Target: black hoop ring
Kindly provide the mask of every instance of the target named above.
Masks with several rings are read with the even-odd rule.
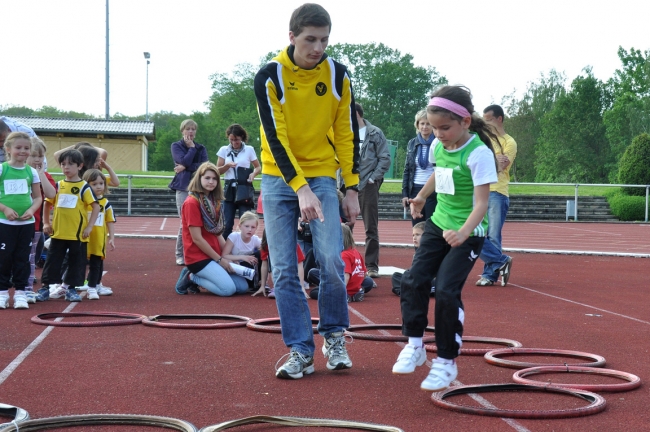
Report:
[[[155,327],[182,329],[220,329],[245,327],[250,318],[244,316],[217,314],[163,314],[143,318],[142,324]],[[236,322],[221,323],[199,324],[195,323],[189,324],[169,322],[162,322],[158,320],[165,320],[167,319],[181,320],[194,319],[218,319],[233,320]]]
[[[490,343],[500,345],[502,345],[513,348],[519,348],[523,346],[520,342],[513,340],[501,338],[484,337],[466,336],[462,336],[462,342]],[[460,355],[469,355],[480,356],[494,350],[494,348],[460,348]],[[434,345],[424,345],[427,352],[437,352],[437,347]]]
[[[399,342],[408,342],[408,337],[401,335],[380,335],[357,332],[359,330],[401,330],[403,327],[399,324],[369,324],[365,325],[355,325],[351,326],[346,330],[345,335],[353,337],[355,339],[380,341]],[[433,336],[423,337],[423,342],[426,343],[433,342],[436,338]],[[430,326],[425,329],[425,332],[435,333],[435,327]]]
[[[604,367],[606,363],[605,357],[589,353],[576,351],[548,349],[528,348],[511,348],[509,349],[501,349],[493,350],[485,354],[484,358],[490,364],[502,367],[520,369],[543,366],[564,366],[593,367]],[[525,355],[527,354],[544,354],[550,356],[555,356],[576,358],[584,360],[592,360],[592,362],[576,363],[568,364],[564,362],[560,363],[550,363],[544,364],[528,362],[520,362],[502,359],[498,356],[511,355]]]
[[[281,333],[281,327],[277,326],[269,325],[270,324],[280,324],[280,317],[274,318],[252,319],[246,323],[246,327],[251,330],[256,331],[272,333]],[[313,332],[316,334],[318,333],[317,327],[319,320],[316,316],[311,318]]]
[[[109,326],[116,326],[140,324],[145,317],[144,315],[127,313],[93,311],[91,312],[71,312],[47,313],[36,315],[31,318],[32,323],[49,326],[72,327],[86,327]],[[117,319],[90,321],[52,321],[51,318],[68,318],[70,317],[94,317],[117,318]]]
[[[433,393],[431,397],[434,404],[443,408],[462,413],[508,418],[531,419],[548,419],[571,418],[595,414],[603,411],[606,406],[606,400],[599,395],[583,390],[546,386],[538,386],[519,384],[490,384],[486,385],[472,385],[452,387],[441,392]],[[549,410],[521,410],[489,408],[454,404],[444,400],[446,397],[471,393],[483,393],[496,391],[531,391],[557,393],[577,397],[590,403],[588,406],[564,410],[553,409]]]
[[[541,366],[539,367],[530,368],[519,370],[512,375],[515,382],[522,384],[542,385],[543,384],[551,385],[555,387],[570,388],[594,392],[620,392],[632,390],[641,386],[641,381],[638,376],[625,372],[609,369],[587,367],[565,366]],[[526,379],[524,377],[542,373],[578,373],[599,375],[622,379],[627,382],[615,384],[570,384],[550,382],[548,383]]]

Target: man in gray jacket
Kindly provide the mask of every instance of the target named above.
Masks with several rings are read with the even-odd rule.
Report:
[[[378,278],[379,260],[378,205],[380,188],[385,174],[389,168],[391,161],[386,139],[383,133],[378,127],[374,126],[363,117],[363,109],[360,103],[355,103],[356,111],[359,128],[360,143],[359,184],[359,200],[362,218],[364,222],[366,235],[365,248],[365,262],[369,277]]]

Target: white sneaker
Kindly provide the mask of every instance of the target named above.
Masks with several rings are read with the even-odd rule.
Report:
[[[36,293],[32,291],[27,291],[25,294],[27,298],[27,302],[30,303],[35,304],[36,302],[37,293]]]
[[[27,302],[27,298],[24,291],[20,290],[16,290],[14,294],[14,309],[28,309],[29,307]]]
[[[421,389],[427,391],[440,391],[446,389],[456,378],[458,374],[457,366],[455,360],[451,365],[438,359],[434,359],[431,369],[426,379],[421,384]]]
[[[4,293],[0,293],[0,309],[5,309],[8,307],[9,299],[9,295],[7,291],[2,292]]]
[[[424,364],[427,359],[426,351],[424,347],[417,347],[408,343],[400,353],[397,360],[392,369],[393,374],[408,374],[413,373],[416,367]]]
[[[49,298],[52,299],[64,298],[67,292],[67,289],[62,286],[57,284],[54,288],[50,287],[50,293]]]
[[[87,291],[89,287],[88,287],[87,283],[82,286],[78,287],[76,287],[77,291]]]
[[[88,287],[87,290],[87,298],[90,300],[99,300],[99,295],[97,289],[97,288]]]
[[[105,286],[100,283],[96,285],[97,291],[97,293],[102,296],[109,296],[113,294],[113,292],[111,288]]]

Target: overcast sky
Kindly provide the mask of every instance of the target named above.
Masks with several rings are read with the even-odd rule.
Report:
[[[433,66],[453,84],[464,84],[472,90],[477,111],[515,90],[521,95],[529,82],[552,69],[565,72],[570,81],[586,66],[592,66],[595,76],[606,81],[620,65],[616,52],[619,47],[650,50],[650,31],[647,22],[650,12],[650,1],[550,0],[488,0],[442,1],[320,0],[333,20],[331,43],[380,43],[413,55],[416,66]],[[211,94],[210,74],[232,72],[237,64],[247,62],[257,65],[261,56],[288,45],[288,23],[291,13],[302,1],[274,0],[220,1],[214,0],[110,0],[110,113],[145,114],[146,63],[142,52],[151,52],[149,71],[149,112],[164,111],[189,113],[206,109],[204,103]],[[45,105],[103,116],[105,111],[105,0],[2,0],[0,32],[3,60],[0,66],[0,105],[21,105],[36,109]]]

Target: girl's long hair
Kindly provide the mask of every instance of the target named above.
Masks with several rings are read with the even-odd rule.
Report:
[[[204,194],[212,197],[215,202],[224,200],[222,185],[218,169],[212,162],[205,162],[199,166],[199,167],[194,174],[188,186],[187,191],[197,193]],[[213,191],[211,192],[204,189],[201,183],[201,177],[208,171],[212,171],[215,173],[217,181],[217,185]]]
[[[470,90],[464,86],[443,86],[433,93],[430,97],[438,97],[450,100],[466,108],[471,115],[471,122],[468,130],[476,133],[481,140],[493,152],[497,172],[499,168],[496,158],[493,142],[500,143],[492,127],[485,122],[482,117],[478,116],[474,111],[474,107],[472,103],[472,96]],[[427,112],[431,114],[443,114],[457,121],[461,121],[462,117],[444,108],[436,106],[427,106]]]

